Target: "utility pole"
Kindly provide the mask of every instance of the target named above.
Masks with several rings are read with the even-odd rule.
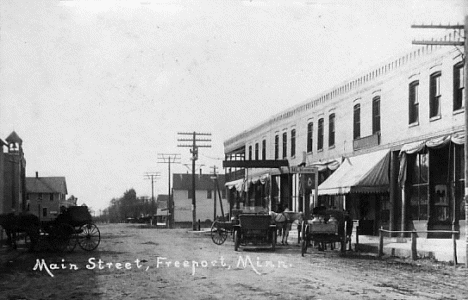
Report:
[[[464,62],[464,112],[465,116],[464,153],[464,181],[465,187],[464,191],[465,211],[465,245],[466,249],[465,258],[465,267],[468,268],[468,195],[468,124],[468,90],[467,92],[468,84],[468,61],[467,57],[468,49],[468,40],[467,36],[468,30],[468,15],[465,16],[464,25],[413,25],[412,28],[433,29],[451,29],[459,32],[459,33],[463,32],[463,36],[460,34],[461,39],[450,41],[437,41],[431,40],[413,41],[413,44],[420,45],[458,46],[464,46],[464,51],[462,55],[462,58]],[[454,225],[451,229],[454,230]]]
[[[154,215],[157,215],[157,206],[155,202],[154,195],[154,183],[160,175],[160,173],[158,172],[148,172],[145,174],[145,178],[151,180],[151,186],[152,192],[151,203],[152,211],[151,209],[152,216],[151,221],[151,225],[154,225],[152,224],[154,217]],[[155,210],[152,209],[155,208]]]
[[[216,219],[216,204],[217,198],[216,194],[217,190],[217,174],[216,172],[217,166],[215,165],[211,167],[213,170],[213,176],[211,178],[213,179],[214,185],[213,191],[214,197],[214,212],[213,223]]]
[[[211,142],[211,139],[205,139],[197,138],[197,136],[211,136],[211,133],[199,133],[195,132],[191,133],[187,132],[180,132],[179,135],[186,136],[191,136],[191,138],[179,138],[178,141],[187,142],[192,142],[192,144],[181,144],[177,147],[189,147],[193,148],[189,151],[192,153],[191,161],[192,159],[192,212],[193,218],[192,225],[194,232],[196,229],[196,204],[195,191],[196,186],[195,181],[195,162],[198,158],[198,148],[203,147],[210,148],[212,146],[207,144],[197,145],[197,142]]]
[[[180,163],[180,154],[175,154],[159,153],[158,156],[158,163],[164,163],[168,164],[168,208],[170,216],[169,219],[169,228],[173,228],[174,222],[174,204],[173,197],[171,194],[171,163]]]

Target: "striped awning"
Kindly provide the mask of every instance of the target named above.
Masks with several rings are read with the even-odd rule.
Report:
[[[322,183],[318,188],[318,195],[331,195],[353,193],[374,193],[385,192],[389,190],[389,180],[388,171],[390,158],[388,149],[347,158],[343,161],[339,168]]]

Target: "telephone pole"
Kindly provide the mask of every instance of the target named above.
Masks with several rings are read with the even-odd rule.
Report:
[[[435,25],[412,25],[411,28],[432,29],[447,29],[454,30],[460,34],[460,38],[456,40],[442,41],[427,40],[417,41],[413,41],[413,44],[420,45],[456,46],[464,46],[464,51],[462,54],[462,58],[464,62],[464,112],[465,116],[464,153],[464,181],[465,187],[464,191],[465,211],[465,245],[466,249],[465,258],[465,267],[468,268],[468,195],[468,124],[468,94],[467,90],[468,86],[468,62],[467,58],[468,48],[468,40],[467,36],[468,30],[468,14],[465,18],[465,22],[464,25],[441,25],[443,24]],[[453,224],[452,231],[455,229]]]
[[[145,178],[151,180],[152,197],[151,198],[151,210],[152,216],[151,221],[151,225],[154,225],[152,224],[154,217],[155,213],[157,216],[157,206],[155,202],[154,195],[154,183],[160,175],[160,173],[158,172],[148,172],[145,174]]]
[[[194,232],[196,229],[196,201],[195,194],[196,196],[195,190],[196,186],[195,181],[195,162],[198,158],[198,148],[205,147],[210,149],[211,145],[204,144],[198,145],[197,142],[211,142],[211,139],[207,139],[197,138],[197,136],[211,136],[211,133],[199,133],[195,132],[191,133],[187,132],[180,132],[179,135],[184,136],[191,136],[191,138],[179,138],[178,141],[187,142],[192,142],[192,144],[181,144],[177,147],[188,147],[193,148],[189,151],[192,153],[191,161],[192,159],[192,212],[193,218],[192,225]]]
[[[213,192],[214,196],[213,198],[214,200],[214,212],[213,223],[216,219],[216,211],[217,211],[216,207],[217,195],[216,197],[217,189],[217,174],[216,172],[217,166],[215,165],[211,167],[213,170],[213,174],[211,177],[212,180],[213,178],[214,186]]]
[[[174,222],[174,206],[173,197],[171,194],[171,163],[180,163],[180,154],[175,154],[159,153],[158,156],[158,163],[164,163],[168,164],[168,208],[170,216],[169,219],[169,228],[173,228]]]

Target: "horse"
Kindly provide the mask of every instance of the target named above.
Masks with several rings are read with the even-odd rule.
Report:
[[[36,242],[39,235],[40,221],[38,217],[34,215],[29,213],[16,215],[13,213],[9,213],[7,214],[0,214],[0,224],[6,232],[8,245],[14,249],[18,248],[16,242],[18,233],[25,233],[29,236],[31,244],[31,250]]]
[[[281,213],[277,213],[273,211],[270,211],[270,216],[272,217],[272,221],[277,227],[278,231],[278,235],[282,235],[282,240],[281,244],[288,245],[288,239],[292,224],[296,222],[297,225],[303,218],[302,212],[297,212],[285,211]]]

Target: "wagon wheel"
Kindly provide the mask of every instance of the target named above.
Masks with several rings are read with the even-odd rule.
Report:
[[[76,246],[76,240],[73,227],[71,225],[64,223],[58,225],[58,227],[54,228],[51,233],[49,239],[50,237],[50,242],[54,250],[60,252],[65,252],[65,251],[69,252],[73,251]]]
[[[214,243],[218,245],[220,245],[224,243],[227,238],[228,234],[228,231],[224,228],[223,228],[216,223],[215,225],[215,222],[211,228],[211,237]]]
[[[78,235],[77,233],[77,239],[78,243],[82,249],[87,251],[91,251],[97,248],[100,242],[100,232],[98,228],[95,224],[91,223],[84,225],[80,228]]]
[[[234,239],[235,247],[235,251],[238,251],[240,243],[240,234],[239,230],[235,230],[234,233]]]

